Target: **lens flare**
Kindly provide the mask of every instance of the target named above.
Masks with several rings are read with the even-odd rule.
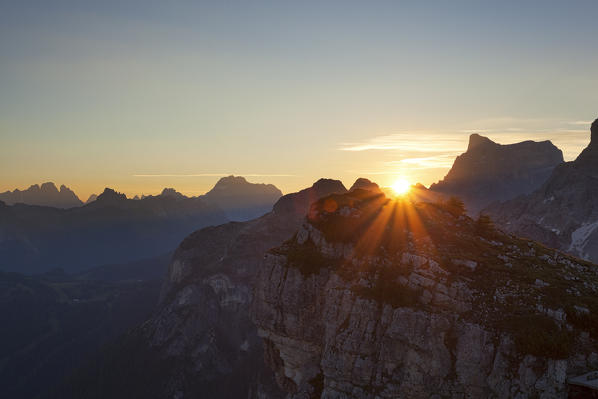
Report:
[[[391,186],[392,189],[394,193],[398,196],[408,193],[411,187],[408,181],[404,179],[397,179]]]

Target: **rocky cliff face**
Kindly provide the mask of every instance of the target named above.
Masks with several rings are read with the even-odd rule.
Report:
[[[127,337],[125,352],[131,347],[143,347],[143,357],[132,353],[110,357],[103,366],[107,373],[129,367],[131,362],[147,359],[138,368],[144,368],[142,375],[132,377],[128,383],[132,390],[126,393],[131,397],[148,397],[144,387],[151,386],[149,397],[191,398],[196,397],[227,398],[279,398],[285,395],[274,382],[272,374],[263,361],[263,346],[249,315],[252,292],[259,264],[267,250],[280,244],[291,236],[301,224],[311,203],[325,195],[347,192],[341,182],[322,178],[310,188],[283,197],[275,204],[273,211],[257,219],[245,222],[234,222],[202,229],[188,236],[175,252],[163,287],[159,306],[150,318]],[[104,397],[124,397],[122,391],[110,390],[110,383],[95,387]],[[109,382],[118,379],[118,375],[111,375]]]
[[[461,155],[457,157],[451,169],[442,181],[432,185],[430,189],[436,192],[460,197],[465,203],[470,214],[475,215],[483,208],[495,201],[504,201],[531,192],[545,182],[554,168],[563,162],[562,152],[549,141],[539,142],[528,141],[507,145],[500,145],[483,136],[471,134],[467,151]]]
[[[76,196],[74,192],[64,185],[60,185],[60,191],[51,181],[40,185],[36,184],[31,186],[25,190],[21,190],[17,189],[0,193],[0,200],[10,205],[17,203],[21,203],[31,205],[45,206],[61,208],[70,208],[83,205],[83,202]]]
[[[565,163],[557,167],[545,183],[531,194],[491,206],[486,210],[503,229],[524,236],[532,238],[554,247],[591,261],[598,262],[598,119],[591,126],[591,142],[575,161]]]
[[[493,397],[498,398],[567,397],[567,377],[598,368],[598,300],[598,270],[593,266],[532,242],[496,231],[485,218],[475,222],[448,204],[414,204],[407,201],[396,202],[358,190],[350,193],[323,198],[313,207],[309,218],[293,238],[266,255],[257,278],[252,313],[264,343],[266,360],[275,371],[277,382],[293,398],[388,398]]]

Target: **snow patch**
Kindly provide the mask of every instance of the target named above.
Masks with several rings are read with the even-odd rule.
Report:
[[[584,253],[584,249],[590,236],[598,227],[598,221],[591,223],[586,223],[576,230],[571,234],[571,244],[568,251],[577,253],[583,257],[588,257]]]

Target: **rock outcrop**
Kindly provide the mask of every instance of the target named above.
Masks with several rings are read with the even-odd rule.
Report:
[[[282,196],[282,192],[272,184],[249,183],[243,176],[230,176],[221,178],[212,189],[200,197],[209,203],[216,205],[224,210],[230,220],[239,221],[244,221],[256,218],[270,211],[274,203]]]
[[[266,255],[257,278],[252,312],[259,334],[264,340],[266,362],[275,370],[277,383],[293,398],[531,398],[536,397],[567,398],[567,378],[598,368],[598,268],[530,241],[516,238],[496,230],[485,218],[475,222],[449,203],[413,203],[406,200],[396,202],[361,190],[350,193],[323,198],[313,207],[309,218],[293,238]]]
[[[83,205],[83,203],[76,195],[73,191],[64,185],[61,185],[59,190],[51,181],[40,185],[36,184],[31,186],[25,190],[21,190],[17,189],[0,193],[0,199],[9,205],[19,203],[31,205],[44,206],[60,208],[70,208]]]
[[[538,142],[528,141],[507,145],[500,145],[483,136],[471,134],[467,151],[456,158],[452,167],[444,179],[435,184],[431,185],[430,190],[447,195],[460,197],[465,203],[469,213],[474,216],[482,209],[493,202],[509,200],[523,194],[528,194],[545,182],[554,168],[563,162],[562,152],[549,141]]]
[[[575,160],[558,166],[543,185],[532,193],[500,204],[495,204],[485,209],[504,230],[540,241],[547,245],[598,263],[598,119],[591,125],[591,142]]]

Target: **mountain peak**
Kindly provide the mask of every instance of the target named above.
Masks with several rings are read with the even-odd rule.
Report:
[[[469,151],[473,149],[482,145],[493,144],[497,144],[494,142],[486,137],[476,133],[472,133],[469,138],[469,142],[467,151]]]
[[[285,195],[277,201],[273,208],[274,213],[280,214],[284,213],[288,214],[292,214],[299,217],[303,217],[309,210],[312,203],[325,196],[336,193],[340,194],[348,192],[340,180],[321,178],[310,187],[302,190],[298,192]]]
[[[543,183],[550,175],[555,167],[563,162],[563,156],[561,151],[549,141],[537,142],[531,140],[505,145],[496,143],[486,137],[476,134],[471,134],[467,151],[457,157],[444,179],[435,184],[431,185],[430,189],[438,193],[459,197],[464,201],[469,212],[474,215],[493,201],[505,201],[523,194],[528,194]]]
[[[106,187],[102,193],[97,197],[95,202],[105,202],[103,203],[110,202],[117,202],[122,201],[127,199],[126,195],[122,193],[117,192],[114,190],[110,188]]]
[[[238,176],[230,175],[231,176],[226,176],[219,179],[215,186],[215,187],[219,185],[238,184],[246,184],[248,183],[246,179],[242,176]]]
[[[226,213],[230,220],[239,221],[252,219],[268,212],[272,209],[272,205],[282,196],[282,192],[273,184],[255,183],[250,182],[241,176],[230,175],[219,179],[213,188],[201,197],[205,202],[219,207]]]
[[[166,197],[181,198],[185,198],[185,196],[177,191],[173,188],[164,188],[161,193],[160,196]]]
[[[17,189],[0,193],[0,199],[9,205],[20,203],[31,205],[56,207],[61,208],[72,208],[83,204],[73,191],[64,185],[60,185],[60,192],[53,182],[46,182],[40,185],[35,183],[24,190]]]
[[[59,191],[53,182],[46,182],[40,185],[40,191],[49,193],[50,192],[55,193]]]
[[[598,118],[591,125],[591,140],[589,144],[581,153],[576,160],[575,163],[579,165],[591,165],[592,169],[592,172],[594,172],[595,165],[598,161]]]
[[[353,191],[356,189],[362,189],[378,193],[381,192],[379,185],[365,178],[358,178],[351,187],[349,191]]]
[[[326,194],[335,193],[343,193],[347,191],[346,189],[340,180],[331,179],[327,178],[321,178],[313,184],[311,188],[315,189],[318,193],[322,192],[322,193],[326,192]]]

